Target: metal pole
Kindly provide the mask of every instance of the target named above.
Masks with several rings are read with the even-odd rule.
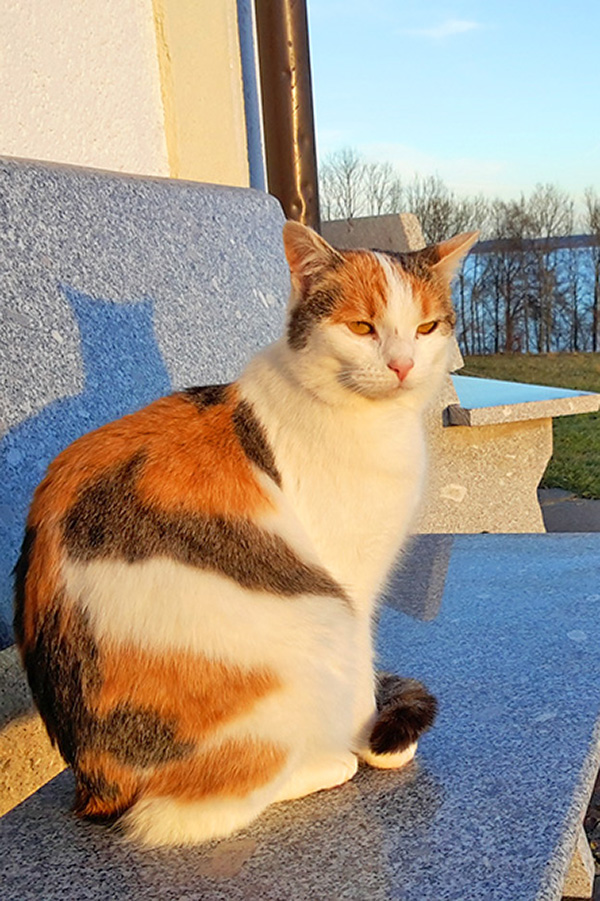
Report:
[[[280,200],[286,216],[320,230],[317,172],[306,0],[255,0],[259,63],[260,72],[267,173],[269,191]]]

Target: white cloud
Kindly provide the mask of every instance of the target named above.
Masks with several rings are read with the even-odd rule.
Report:
[[[477,30],[483,27],[481,24],[471,20],[449,19],[439,25],[430,28],[414,29],[403,29],[401,33],[437,40],[442,40],[457,35]]]

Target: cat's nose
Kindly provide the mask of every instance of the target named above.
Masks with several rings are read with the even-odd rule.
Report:
[[[401,359],[392,360],[386,365],[396,373],[400,382],[402,383],[414,366],[414,360],[409,358],[403,358]]]

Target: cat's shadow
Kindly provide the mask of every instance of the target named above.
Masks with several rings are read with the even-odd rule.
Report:
[[[28,509],[34,489],[42,478],[47,466],[58,453],[82,434],[143,406],[171,390],[171,381],[155,337],[152,301],[116,302],[83,294],[67,286],[61,286],[60,290],[73,312],[79,332],[84,375],[84,389],[76,396],[58,399],[8,432],[0,442],[0,649],[12,643],[12,571],[19,553]]]

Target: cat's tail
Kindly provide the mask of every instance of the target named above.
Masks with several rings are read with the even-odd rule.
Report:
[[[403,767],[412,760],[416,752],[418,740],[421,734],[431,727],[437,714],[437,702],[424,685],[416,680],[403,678],[390,673],[378,673],[377,678],[377,689],[376,693],[377,711],[371,730],[367,747],[360,750],[360,756],[373,767],[388,769]]]

